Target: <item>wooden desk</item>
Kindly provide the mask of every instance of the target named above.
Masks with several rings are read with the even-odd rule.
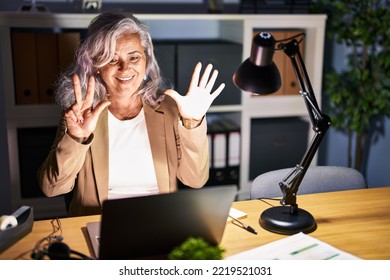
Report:
[[[375,188],[327,193],[304,195],[298,195],[297,200],[299,207],[308,211],[315,217],[317,224],[317,229],[308,235],[310,235],[339,249],[364,259],[390,259],[390,213],[389,209],[390,191],[390,187],[384,187],[380,188]],[[247,213],[248,217],[244,222],[255,227],[259,231],[257,236],[246,232],[238,227],[230,226],[227,229],[222,242],[222,246],[226,249],[226,255],[232,255],[242,251],[257,247],[282,238],[287,236],[272,233],[264,230],[259,226],[258,221],[259,216],[268,206],[263,201],[253,201],[235,202],[234,207]],[[278,201],[273,201],[272,205],[279,205]]]
[[[390,259],[390,213],[388,207],[390,195],[390,187],[369,189],[305,195],[299,195],[297,200],[300,207],[310,212],[315,218],[318,224],[318,229],[309,234],[335,247],[364,259]],[[257,247],[282,238],[286,236],[265,231],[258,225],[258,218],[261,212],[270,206],[259,200],[233,202],[233,207],[247,213],[248,217],[242,221],[258,230],[258,235],[254,235],[231,223],[227,224],[221,245],[225,250],[225,256],[229,256],[243,251]],[[61,219],[64,241],[73,249],[91,256],[88,240],[85,230],[86,222],[100,220],[100,216],[85,216],[83,217]],[[0,259],[29,259],[31,251],[37,241],[51,233],[52,229],[50,221],[45,220],[34,222],[33,231],[0,255]],[[278,201],[270,201],[274,205],[278,205]]]

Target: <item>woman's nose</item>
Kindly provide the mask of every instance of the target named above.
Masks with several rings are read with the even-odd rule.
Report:
[[[124,71],[131,68],[131,64],[127,61],[122,61],[119,65],[119,69],[120,71]]]

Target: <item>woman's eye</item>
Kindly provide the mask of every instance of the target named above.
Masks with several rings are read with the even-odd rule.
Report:
[[[140,56],[131,56],[130,58],[130,62],[134,63],[138,61],[140,58]]]

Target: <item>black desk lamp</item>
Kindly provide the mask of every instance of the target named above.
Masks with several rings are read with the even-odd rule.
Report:
[[[314,231],[317,226],[315,220],[311,214],[303,209],[298,208],[296,201],[296,195],[301,182],[327,130],[330,126],[331,122],[330,118],[326,115],[322,114],[315,97],[299,48],[299,44],[303,39],[306,34],[302,33],[284,40],[276,41],[271,34],[265,32],[261,32],[253,38],[250,57],[242,63],[233,76],[233,82],[239,88],[257,95],[264,95],[272,93],[279,89],[281,84],[279,71],[272,59],[275,50],[282,50],[291,60],[293,68],[298,80],[301,95],[304,99],[309,115],[312,124],[312,128],[315,134],[309,146],[300,163],[290,172],[286,176],[279,184],[283,196],[280,201],[281,206],[272,207],[264,211],[260,216],[259,223],[265,229],[272,232],[289,235],[300,232],[308,233]],[[275,48],[275,43],[278,43],[277,48]],[[299,42],[296,38],[300,38]]]

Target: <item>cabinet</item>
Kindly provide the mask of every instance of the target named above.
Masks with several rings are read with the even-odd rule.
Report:
[[[59,32],[49,29],[24,29],[12,28],[10,31],[11,38],[12,60],[14,72],[15,92],[15,105],[38,104],[52,104],[54,100],[55,81],[61,71],[64,71],[67,66],[72,62],[74,53],[80,41],[80,32]]]
[[[45,102],[22,103],[16,100],[15,93],[19,84],[14,82],[18,73],[13,59],[11,31],[21,29],[52,29],[59,36],[73,30],[85,30],[96,14],[6,13],[0,13],[0,47],[1,63],[0,91],[5,110],[1,113],[4,117],[7,134],[0,137],[6,137],[8,154],[4,157],[8,162],[11,174],[5,174],[10,177],[12,207],[15,208],[22,204],[32,205],[35,209],[38,217],[61,215],[63,211],[63,198],[31,198],[23,196],[20,189],[21,183],[20,167],[23,156],[19,155],[18,137],[21,131],[28,132],[30,128],[51,128],[57,125],[60,113],[56,105]],[[279,32],[301,30],[306,33],[304,55],[308,72],[319,103],[321,103],[321,90],[325,25],[326,15],[235,15],[213,14],[198,15],[138,14],[137,17],[148,25],[153,39],[159,41],[190,40],[195,47],[198,41],[219,41],[230,42],[237,47],[243,61],[249,56],[253,33],[263,30]],[[210,109],[209,114],[223,114],[239,123],[241,136],[240,160],[239,199],[248,199],[251,182],[250,173],[254,174],[257,166],[250,166],[254,152],[251,148],[251,141],[257,137],[251,137],[254,120],[269,119],[298,118],[308,122],[306,109],[302,97],[295,93],[285,94],[284,90],[279,94],[264,97],[254,96],[231,88],[231,92],[223,92],[222,95],[228,95],[224,101],[216,102]],[[241,62],[232,61],[229,69],[219,69],[222,78],[229,84],[234,70]],[[189,44],[183,46],[177,53],[185,59],[192,60],[187,56]],[[164,46],[160,45],[156,50],[163,52],[173,47],[169,43]],[[172,58],[164,55],[160,58],[169,64]],[[48,83],[37,78],[35,88],[39,88],[39,84]],[[167,75],[174,73],[167,68],[162,71]],[[202,56],[202,50],[198,49],[195,54]],[[268,137],[259,131],[259,137]],[[192,71],[192,66],[182,71]],[[307,137],[312,137],[309,127]],[[56,37],[55,43],[59,44],[60,40]],[[27,66],[34,67],[33,62]],[[263,158],[265,163],[270,159]],[[56,59],[61,59],[57,54]],[[223,56],[224,52],[218,53]]]

